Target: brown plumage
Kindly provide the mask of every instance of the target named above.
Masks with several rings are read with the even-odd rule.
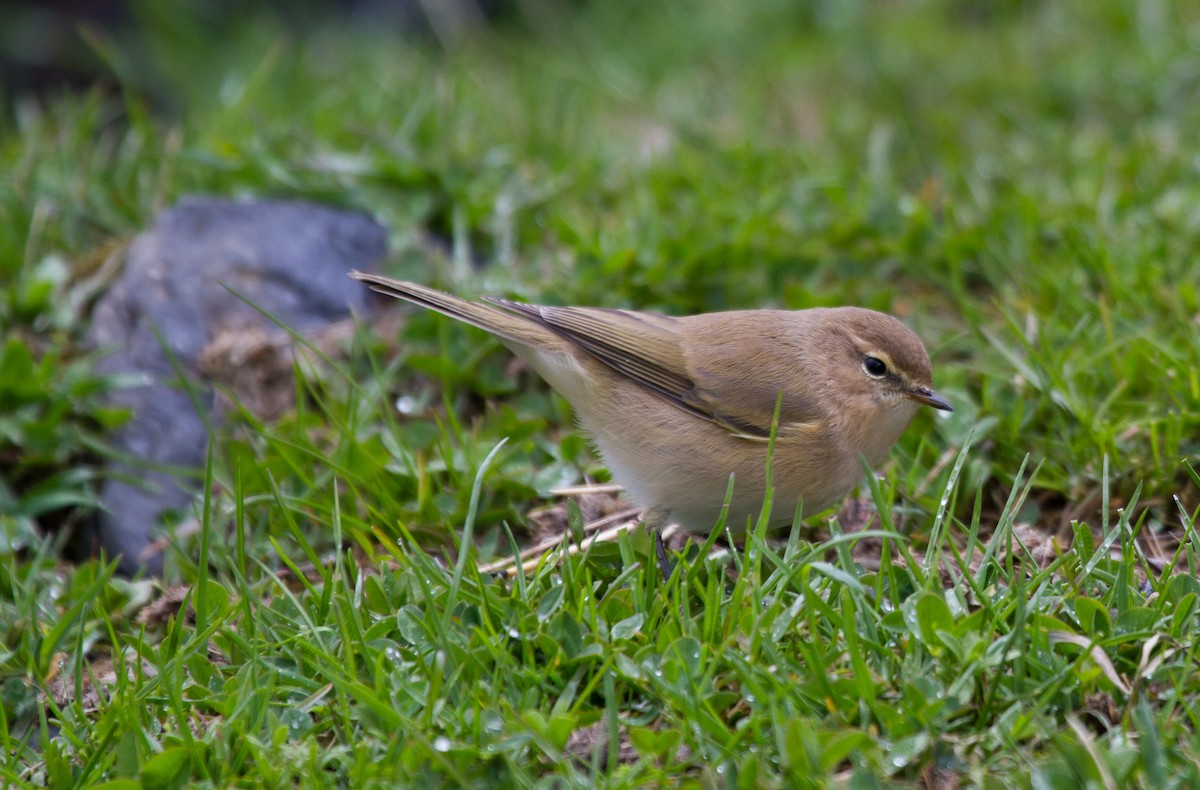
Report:
[[[474,303],[421,285],[358,272],[350,273],[377,291],[427,307],[491,332],[567,398],[615,477],[635,502],[648,508],[646,522],[654,528],[673,520],[692,532],[709,533],[719,518],[731,474],[735,481],[726,524],[738,532],[759,515],[766,492],[767,454],[777,402],[779,413],[772,464],[775,493],[771,521],[790,524],[799,505],[810,515],[844,498],[863,474],[860,457],[873,466],[881,462],[922,403],[949,411],[950,405],[933,393],[929,357],[919,337],[892,316],[856,307],[721,312],[682,317],[600,308],[535,306],[496,298]]]

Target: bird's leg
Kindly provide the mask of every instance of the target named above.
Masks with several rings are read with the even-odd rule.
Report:
[[[660,570],[661,571],[664,583],[671,578],[672,569],[670,561],[667,555],[661,531],[659,530],[654,530],[655,544],[656,552]]]
[[[668,512],[654,508],[646,510],[643,516],[643,524],[653,534],[657,559],[664,583],[670,579],[672,571],[671,563],[668,557],[662,536],[662,530],[667,524]]]

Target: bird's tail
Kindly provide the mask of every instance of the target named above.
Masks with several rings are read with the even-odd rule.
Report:
[[[350,271],[349,276],[367,284],[376,292],[404,300],[441,313],[494,334],[499,338],[522,345],[547,350],[556,350],[566,345],[564,339],[541,324],[532,317],[487,304],[471,301],[422,285],[358,271]]]

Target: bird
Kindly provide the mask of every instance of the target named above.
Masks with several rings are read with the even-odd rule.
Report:
[[[695,534],[709,534],[721,520],[733,534],[741,534],[759,517],[770,485],[773,491],[770,527],[793,525],[799,513],[813,515],[842,500],[862,478],[864,461],[871,468],[881,463],[922,405],[949,412],[953,407],[933,390],[930,359],[921,338],[894,316],[861,307],[823,307],[794,310],[763,309],[714,312],[679,317],[604,307],[541,306],[489,296],[475,302],[424,285],[353,270],[348,274],[378,292],[428,308],[491,333],[565,397],[611,473],[634,503],[644,508],[643,523],[653,532],[659,564],[665,579],[671,572],[660,530],[671,522]]]

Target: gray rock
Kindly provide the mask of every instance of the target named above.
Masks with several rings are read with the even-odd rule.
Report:
[[[88,339],[93,347],[112,350],[98,366],[103,373],[144,375],[146,383],[117,390],[113,403],[130,409],[134,417],[110,439],[126,457],[109,468],[112,475],[100,491],[104,510],[82,536],[84,551],[121,555],[121,572],[162,571],[161,553],[149,551],[164,512],[190,510],[196,487],[195,470],[203,465],[215,400],[212,387],[201,379],[201,360],[206,346],[221,334],[281,332],[245,299],[305,336],[368,306],[368,290],[346,276],[348,269],[372,270],[388,250],[385,228],[363,215],[300,202],[268,201],[238,202],[220,199],[187,198],[158,217],[153,228],[139,236],[130,247],[123,275],[96,305]],[[191,383],[188,388],[179,387],[179,372]],[[192,471],[191,480],[181,478],[180,471]]]

